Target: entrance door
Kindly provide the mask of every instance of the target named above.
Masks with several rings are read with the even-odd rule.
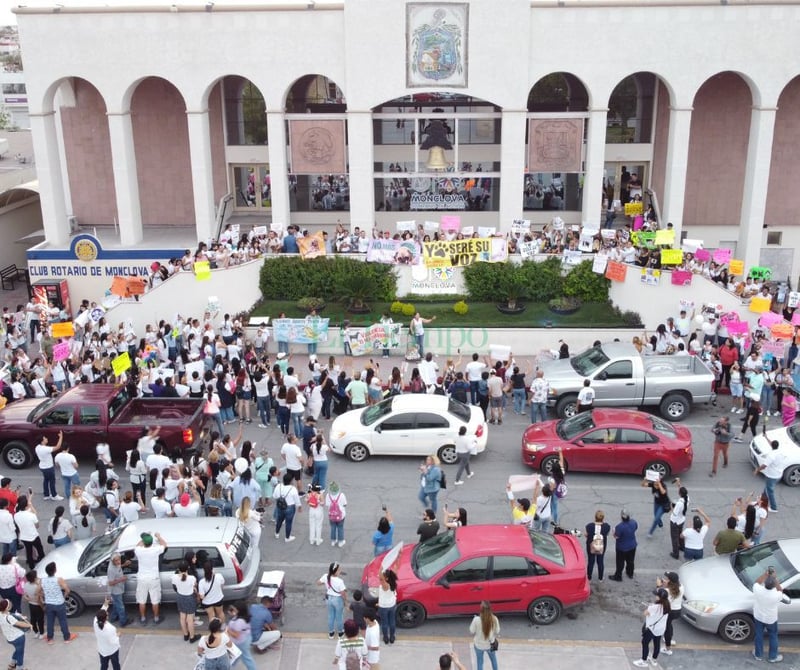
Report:
[[[621,162],[605,162],[603,186],[604,192],[604,197],[613,201],[619,201],[623,205],[636,195],[640,195],[644,201],[644,191],[648,186],[649,172],[649,164],[638,164],[631,162]]]
[[[230,182],[233,187],[235,199],[235,210],[257,212],[271,210],[271,185],[269,169],[269,164],[256,164],[254,165],[230,165],[231,177]]]

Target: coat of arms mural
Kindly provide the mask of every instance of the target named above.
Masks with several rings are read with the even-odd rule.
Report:
[[[406,5],[407,21],[407,87],[466,87],[468,70],[467,55],[468,23],[468,5],[464,3],[410,3]]]

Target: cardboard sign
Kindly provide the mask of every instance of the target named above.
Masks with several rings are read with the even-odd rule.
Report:
[[[726,325],[729,335],[746,335],[749,331],[749,324],[745,321],[739,321],[735,322],[731,322]]]
[[[670,274],[672,274],[671,283],[674,285],[683,286],[687,286],[691,285],[692,279],[693,276],[691,272],[684,270],[675,270]]]
[[[538,245],[534,242],[521,242],[517,245],[522,258],[525,259],[533,258],[535,256]]]
[[[582,255],[581,251],[577,250],[572,250],[566,249],[563,253],[563,263],[566,265],[579,265],[582,260]]]
[[[121,297],[127,297],[127,281],[125,277],[119,276],[114,276],[112,282],[110,290],[112,294]]]
[[[508,361],[511,353],[511,349],[509,345],[491,344],[489,345],[490,357],[491,360]]]
[[[732,259],[729,262],[729,275],[738,276],[743,275],[744,271],[744,260]]]
[[[51,324],[51,333],[53,338],[68,338],[74,336],[74,326],[72,322],[57,322]]]
[[[491,237],[496,234],[496,227],[484,227],[478,226],[478,234],[480,238]]]
[[[69,342],[64,342],[53,345],[53,358],[56,362],[60,361],[65,360],[69,357],[70,353],[71,346]]]
[[[643,214],[643,203],[639,202],[629,202],[624,204],[624,211],[625,215],[630,217]]]
[[[605,274],[606,268],[608,261],[608,257],[603,254],[597,254],[593,260],[592,271],[598,274]]]
[[[767,311],[762,313],[758,321],[759,325],[763,326],[768,328],[772,326],[782,322],[783,320],[782,316],[771,311]]]
[[[129,296],[142,295],[145,293],[146,287],[146,283],[144,279],[139,277],[134,277],[127,280],[127,291]]]
[[[460,228],[461,223],[460,216],[456,215],[442,215],[440,218],[440,226],[441,230],[445,231],[449,231],[458,232]]]
[[[659,245],[673,246],[675,239],[675,231],[672,229],[666,229],[662,230],[657,230],[655,234],[655,244],[661,246]]]
[[[612,229],[605,229],[601,230],[601,236],[602,238],[607,240],[611,240],[615,239],[616,235],[616,231]]]
[[[128,352],[126,351],[116,356],[112,361],[112,370],[115,376],[119,376],[120,375],[131,367],[131,360]]]
[[[682,242],[681,247],[685,252],[694,254],[703,247],[704,242],[703,240],[686,238]]]
[[[195,276],[197,281],[202,281],[209,280],[211,276],[210,263],[209,261],[199,261],[194,263],[194,270]]]
[[[280,237],[284,230],[284,224],[280,222],[275,223],[271,223],[269,227],[271,232],[275,232]]]
[[[796,312],[792,314],[791,324],[794,326],[800,326],[800,312]]]
[[[416,221],[396,221],[396,227],[399,232],[408,231],[413,232],[416,228]]]
[[[761,354],[771,354],[774,358],[779,359],[783,358],[784,356],[786,344],[781,342],[761,342]]]
[[[627,270],[627,266],[622,263],[614,261],[608,261],[605,273],[605,277],[613,281],[624,282],[626,277]]]
[[[656,286],[660,284],[661,272],[660,270],[652,268],[643,268],[641,271],[641,283],[652,286]]]
[[[683,261],[683,253],[681,249],[661,249],[661,261],[662,265],[680,265]]]
[[[523,235],[526,233],[530,232],[530,220],[522,219],[513,219],[511,226],[511,233],[517,235],[515,234]]]
[[[756,296],[751,299],[749,306],[749,310],[754,313],[758,313],[760,314],[769,311],[771,306],[771,298],[769,297]]]
[[[794,334],[794,328],[791,324],[781,323],[771,327],[770,332],[773,338],[778,339],[791,339]]]
[[[730,263],[732,253],[731,249],[725,248],[717,248],[713,253],[713,261],[716,263],[721,264]]]
[[[266,236],[268,232],[267,226],[254,226],[252,231],[254,236],[257,237]]]
[[[772,271],[771,269],[766,267],[760,266],[754,266],[749,271],[748,275],[754,279],[763,280],[767,280],[771,279]]]
[[[695,310],[695,302],[690,299],[679,299],[679,306],[680,310],[685,310],[689,314]]]
[[[474,226],[466,226],[461,229],[461,231],[464,236],[464,237],[471,236],[474,234]]]
[[[439,222],[435,221],[430,221],[426,220],[423,224],[423,228],[426,233],[431,233],[439,231]]]
[[[695,253],[695,257],[698,261],[702,262],[706,262],[710,260],[711,256],[710,251],[703,249],[698,249]]]
[[[738,313],[734,311],[720,313],[720,326],[725,327],[731,323],[735,323],[741,321],[740,317]]]
[[[800,303],[800,293],[792,291],[788,293],[787,300],[787,308],[796,308]]]

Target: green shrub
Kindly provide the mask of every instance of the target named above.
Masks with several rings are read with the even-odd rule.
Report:
[[[396,300],[391,303],[390,312],[396,314],[402,313],[402,310],[404,303],[400,301]]]
[[[408,316],[412,316],[416,313],[416,309],[414,305],[409,303],[404,303],[402,309],[403,315]]]
[[[467,303],[462,300],[455,303],[453,307],[453,310],[456,314],[463,315],[467,314],[469,310]]]
[[[326,304],[324,299],[317,297],[304,297],[297,301],[296,305],[299,309],[307,311],[314,309],[318,309]]]
[[[493,302],[500,299],[500,287],[504,277],[510,274],[508,269],[511,263],[490,263],[478,262],[464,268],[464,281],[470,298],[475,301],[484,302]]]
[[[520,266],[520,272],[524,278],[527,289],[527,297],[534,302],[546,302],[562,293],[564,282],[561,260],[558,256],[553,256],[542,262],[530,261],[524,261]]]
[[[585,302],[595,302],[600,303],[608,301],[610,281],[604,275],[593,272],[592,267],[592,261],[584,261],[571,269],[565,278],[563,290],[563,295],[576,297]]]

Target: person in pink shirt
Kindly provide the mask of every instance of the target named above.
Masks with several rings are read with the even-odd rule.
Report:
[[[789,427],[794,423],[797,411],[797,399],[794,393],[788,391],[784,391],[781,408],[782,423],[784,427]]]

